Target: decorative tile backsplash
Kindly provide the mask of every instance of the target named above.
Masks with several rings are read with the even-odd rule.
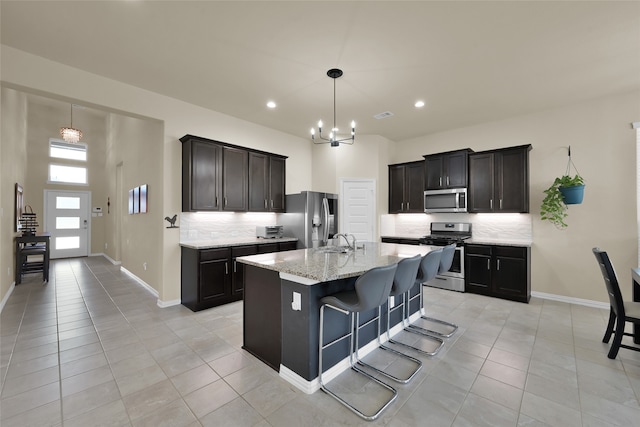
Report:
[[[272,213],[243,213],[221,212],[200,212],[190,213],[184,212],[180,214],[180,242],[199,240],[237,238],[251,238],[256,236],[256,226],[263,225],[277,225],[278,214]]]
[[[532,222],[530,214],[485,214],[444,213],[431,215],[411,214],[381,215],[381,236],[422,236],[430,234],[430,222],[472,222],[472,234],[474,239],[483,240],[498,240],[520,242],[532,242]]]

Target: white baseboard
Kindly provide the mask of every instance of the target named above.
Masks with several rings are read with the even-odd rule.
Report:
[[[177,299],[173,300],[165,301],[158,299],[157,302],[158,307],[163,308],[182,304],[181,303],[181,299]]]
[[[10,296],[14,290],[15,288],[15,281],[13,281],[5,295],[0,303],[0,313],[1,313],[5,306]]]
[[[540,292],[532,291],[531,296],[543,299],[551,300],[573,304],[586,306],[595,308],[604,309],[609,309],[611,304],[602,302],[590,300],[559,295]]]
[[[159,296],[158,291],[145,282],[140,278],[122,266],[120,266],[120,270],[135,280],[157,298]]]
[[[105,258],[114,265],[121,265],[121,261],[117,261],[113,259],[106,254],[102,253],[94,253],[96,254],[91,254],[88,256],[102,256]]]

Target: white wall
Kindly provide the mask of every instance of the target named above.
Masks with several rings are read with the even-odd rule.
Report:
[[[178,139],[186,134],[190,134],[289,156],[287,160],[286,193],[292,193],[312,189],[310,172],[312,170],[310,141],[254,124],[232,117],[70,67],[2,45],[0,52],[0,74],[3,86],[10,87],[54,98],[71,99],[80,104],[133,116],[156,119],[164,122],[164,139],[145,145],[143,149],[164,151],[156,170],[162,171],[163,181],[162,218],[181,212],[181,147]],[[156,234],[149,235],[149,241],[138,243],[162,248],[160,258],[149,262],[162,267],[162,272],[158,276],[161,283],[149,283],[157,290],[162,301],[174,301],[180,299],[180,261],[179,234],[158,224]],[[138,261],[122,258],[122,265],[128,269],[134,269]],[[2,222],[7,223],[5,215]]]
[[[11,89],[1,88],[1,97],[0,119],[2,124],[1,128],[0,151],[0,287],[0,301],[5,302],[6,296],[14,283],[15,268],[14,259],[15,248],[14,237],[18,235],[15,231],[15,184],[18,183],[24,186],[26,177],[27,151],[27,102],[25,94]],[[24,193],[25,199],[29,201],[33,194]]]
[[[532,290],[571,297],[608,302],[600,273],[591,250],[596,245],[608,251],[616,268],[625,296],[630,298],[630,269],[637,266],[638,252],[637,245],[636,196],[634,185],[636,174],[636,154],[635,133],[629,125],[640,118],[640,92],[635,91],[529,115],[436,134],[397,143],[394,147],[391,162],[400,162],[420,159],[422,155],[470,147],[475,151],[527,144],[534,147],[530,154],[530,201],[533,235],[532,258]],[[584,204],[570,206],[567,230],[559,230],[549,223],[540,220],[539,210],[544,190],[553,182],[554,178],[566,172],[567,146],[571,146],[573,161],[587,183]]]

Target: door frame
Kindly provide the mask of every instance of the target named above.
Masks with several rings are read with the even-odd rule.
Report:
[[[345,229],[347,214],[346,202],[344,198],[346,193],[345,188],[348,183],[365,183],[370,184],[372,191],[373,210],[372,215],[372,241],[376,241],[379,239],[378,232],[377,203],[376,180],[372,178],[340,178],[340,199],[339,206],[340,216],[339,220],[340,222],[339,229],[341,233]]]
[[[43,218],[43,230],[48,222],[48,215],[50,214],[48,211],[48,197],[49,193],[81,193],[87,195],[88,204],[87,221],[87,254],[83,256],[91,256],[92,216],[92,191],[74,190],[66,190],[44,189],[43,198],[43,209],[44,213]]]

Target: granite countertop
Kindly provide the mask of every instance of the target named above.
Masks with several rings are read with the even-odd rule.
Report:
[[[346,253],[335,253],[325,252],[322,248],[312,249],[299,249],[299,250],[239,257],[237,261],[247,264],[279,272],[283,278],[291,275],[291,280],[310,285],[317,283],[359,276],[371,268],[393,264],[404,258],[413,256],[418,254],[423,255],[436,248],[431,246],[423,246],[395,244],[367,242],[362,249]]]
[[[273,243],[297,241],[299,239],[286,237],[280,238],[271,238],[267,239],[263,238],[252,237],[250,238],[237,238],[215,239],[208,239],[184,241],[180,242],[180,246],[195,249],[206,249],[221,248],[257,244],[269,244]]]

